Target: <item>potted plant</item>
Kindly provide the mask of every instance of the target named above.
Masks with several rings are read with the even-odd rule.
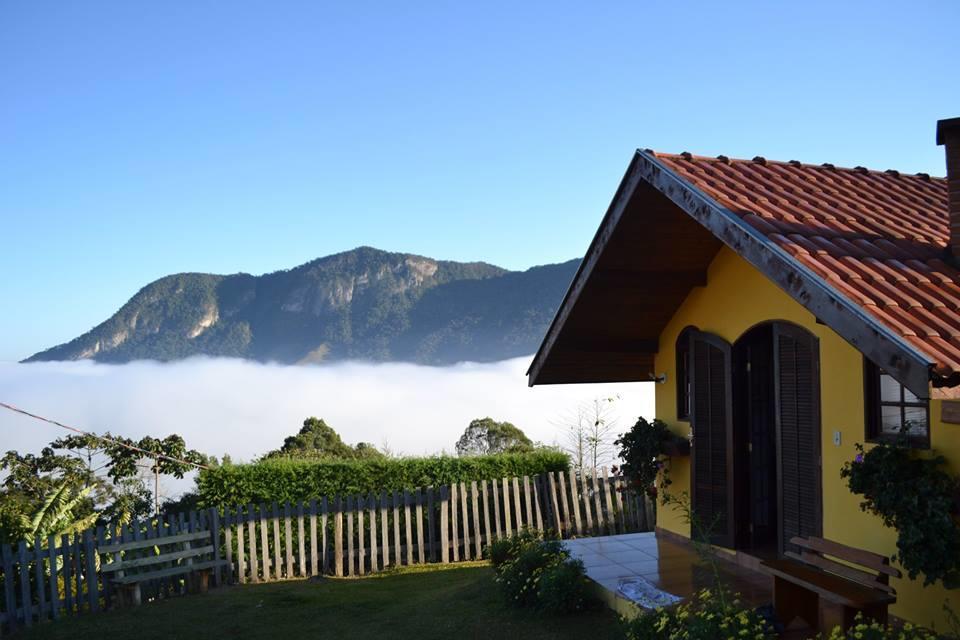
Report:
[[[649,422],[641,416],[629,431],[620,435],[614,443],[620,448],[618,455],[622,461],[621,470],[626,479],[645,492],[652,498],[657,496],[658,489],[665,489],[671,482],[669,478],[669,457],[690,455],[690,440],[672,432],[666,423],[658,419]]]

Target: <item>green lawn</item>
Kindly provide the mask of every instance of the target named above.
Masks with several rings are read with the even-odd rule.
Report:
[[[391,638],[442,639],[495,638],[605,640],[623,637],[615,614],[605,609],[569,616],[550,616],[506,606],[492,580],[493,572],[487,565],[419,568],[360,579],[329,579],[316,583],[297,581],[220,588],[203,595],[187,596],[144,605],[138,608],[45,623],[17,637],[34,639],[59,638],[74,640],[131,637],[139,640],[189,638],[193,640],[219,637],[300,639],[315,637],[346,638]]]

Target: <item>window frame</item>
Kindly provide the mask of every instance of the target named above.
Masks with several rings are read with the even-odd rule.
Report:
[[[894,444],[900,441],[898,437],[882,431],[882,407],[896,407],[900,408],[901,425],[905,419],[905,408],[923,408],[925,415],[926,427],[924,436],[908,435],[907,442],[909,447],[917,449],[929,449],[931,433],[930,404],[929,400],[923,400],[918,398],[916,402],[908,402],[905,398],[905,387],[899,381],[893,380],[899,385],[900,401],[894,402],[881,400],[881,375],[891,375],[870,361],[864,358],[865,436],[866,442]]]
[[[679,334],[675,346],[676,368],[676,404],[677,420],[690,422],[692,418],[692,365],[691,360],[693,336],[696,330],[691,327],[687,327]]]

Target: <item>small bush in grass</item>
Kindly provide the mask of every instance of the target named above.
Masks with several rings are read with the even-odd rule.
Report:
[[[555,613],[571,613],[581,611],[587,608],[590,603],[587,593],[587,579],[584,566],[581,560],[569,558],[559,563],[548,567],[542,572],[537,593],[539,607],[547,611]]]
[[[590,602],[587,596],[585,571],[582,562],[572,559],[560,540],[544,540],[538,531],[525,530],[511,537],[500,540],[490,545],[486,551],[496,572],[495,581],[499,584],[508,602],[518,606],[533,607],[556,613],[576,612],[586,609]]]
[[[495,541],[486,547],[485,552],[485,557],[489,559],[495,570],[508,561],[513,560],[517,557],[521,550],[533,543],[538,542],[542,539],[541,533],[528,528],[524,528],[517,534],[507,538],[503,538]]]

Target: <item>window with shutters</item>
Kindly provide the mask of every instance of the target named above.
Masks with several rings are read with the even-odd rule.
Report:
[[[866,439],[871,442],[896,442],[902,434],[906,436],[907,443],[914,448],[929,448],[929,402],[919,398],[882,369],[870,362],[865,360],[864,372],[865,388]]]
[[[692,368],[690,360],[691,354],[690,344],[691,344],[692,329],[688,328],[683,330],[677,340],[675,348],[676,354],[676,373],[677,419],[689,421],[691,414],[691,372]]]

